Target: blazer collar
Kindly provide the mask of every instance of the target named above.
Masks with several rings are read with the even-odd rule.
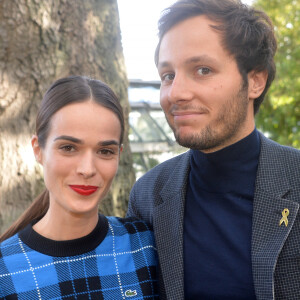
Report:
[[[183,243],[183,221],[186,186],[189,170],[190,150],[182,155],[180,159],[175,166],[170,175],[168,180],[160,193],[162,200],[162,204],[154,208],[153,219],[153,225],[155,229],[156,246],[158,250],[162,275],[166,283],[173,283],[171,284],[165,284],[165,290],[167,295],[167,299],[184,299],[184,288]]]
[[[257,172],[255,192],[253,206],[252,243],[252,267],[254,283],[257,299],[274,299],[274,271],[279,254],[293,226],[299,207],[299,203],[289,200],[290,186],[286,172],[287,165],[278,152],[281,150],[279,145],[267,139],[261,133],[261,150]],[[280,221],[282,217],[282,212],[285,208],[289,208],[288,227],[283,224],[279,226]]]

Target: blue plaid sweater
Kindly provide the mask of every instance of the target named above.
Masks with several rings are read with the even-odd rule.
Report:
[[[144,222],[131,218],[104,217],[100,214],[97,226],[89,235],[79,239],[67,241],[53,241],[41,236],[34,231],[31,224],[17,234],[0,244],[0,299],[22,299],[26,300],[43,299],[109,299],[113,300],[122,299],[158,299],[156,272],[157,256],[152,232]]]

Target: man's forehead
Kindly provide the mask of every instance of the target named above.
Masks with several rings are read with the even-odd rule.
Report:
[[[203,55],[187,57],[183,62],[186,66],[195,64],[204,63],[216,64],[217,63],[216,59],[211,56],[205,54]],[[158,68],[165,68],[170,67],[172,63],[169,61],[165,60],[163,61],[159,61],[158,64]]]
[[[195,63],[199,63],[203,62],[208,63],[214,63],[218,61],[218,57],[224,57],[224,51],[227,52],[223,45],[221,34],[210,26],[217,25],[205,16],[201,15],[185,20],[169,30],[162,38],[157,58],[157,68],[167,67],[169,63],[173,60],[187,65]]]

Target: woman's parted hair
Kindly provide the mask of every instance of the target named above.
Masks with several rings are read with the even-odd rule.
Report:
[[[38,111],[36,121],[36,133],[38,137],[38,142],[41,148],[45,146],[50,129],[52,116],[59,110],[65,106],[73,103],[77,103],[91,100],[112,111],[119,118],[121,129],[120,144],[122,144],[124,135],[124,121],[123,110],[115,94],[110,87],[101,81],[82,76],[72,76],[60,79],[54,82],[46,92],[44,96]],[[0,242],[1,242],[12,236],[24,228],[34,220],[42,218],[46,213],[49,207],[49,193],[46,188],[31,204],[19,218],[0,237]]]
[[[48,136],[52,117],[56,112],[65,106],[73,103],[77,103],[91,100],[112,111],[118,118],[120,122],[121,129],[120,144],[123,142],[124,132],[124,120],[123,111],[118,99],[110,87],[101,81],[82,76],[72,76],[60,79],[53,83],[46,92],[41,103],[36,120],[36,132],[39,144],[42,148],[44,147]]]
[[[277,48],[277,44],[271,20],[264,12],[245,5],[239,0],[179,0],[168,8],[164,10],[158,24],[159,34],[159,41],[155,53],[155,63],[158,65],[160,44],[165,34],[174,26],[180,22],[195,16],[204,15],[219,25],[211,27],[217,30],[221,35],[224,47],[235,59],[244,82],[248,84],[247,75],[250,71],[267,71],[268,77],[264,91],[254,102],[254,113],[257,113],[266,93],[275,77],[276,69],[274,60],[274,56]]]

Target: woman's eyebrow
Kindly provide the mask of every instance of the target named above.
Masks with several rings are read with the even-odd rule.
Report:
[[[70,136],[63,135],[55,138],[54,141],[59,140],[65,140],[70,141],[77,144],[81,144],[85,143],[81,140],[77,138]],[[113,145],[120,146],[120,143],[118,141],[114,140],[104,140],[106,141],[102,141],[98,142],[98,145],[101,146],[106,146]]]
[[[59,136],[54,139],[54,141],[59,140],[66,140],[79,144],[83,144],[83,141],[77,138],[71,136],[61,135],[63,136]]]
[[[118,141],[114,140],[109,140],[105,141],[102,141],[97,144],[101,146],[106,146],[113,145],[120,146],[120,143]]]

